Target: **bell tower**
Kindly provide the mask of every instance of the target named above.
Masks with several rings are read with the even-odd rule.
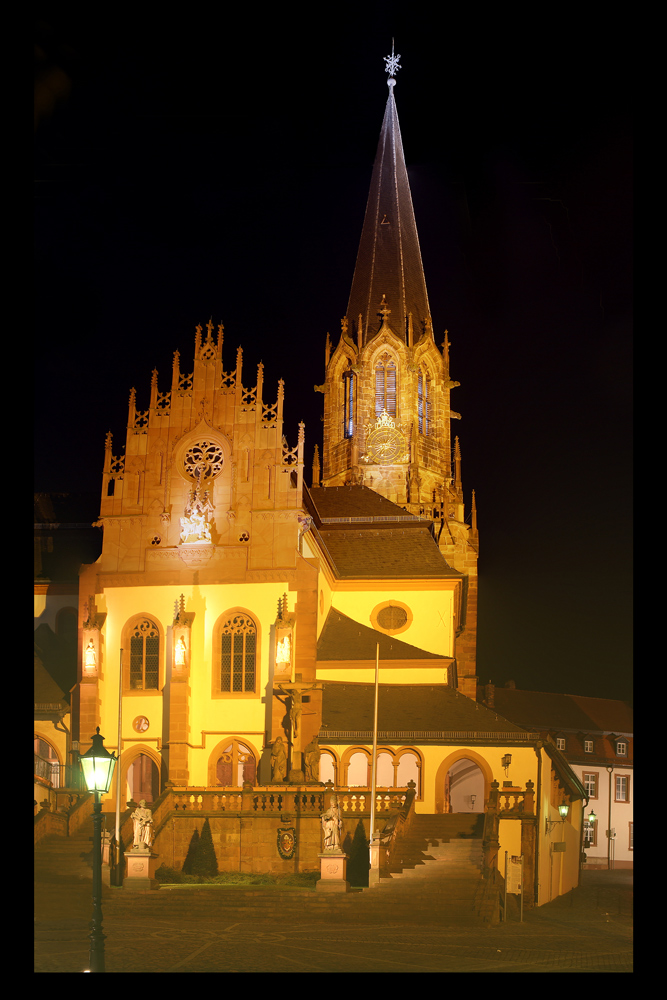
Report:
[[[451,422],[461,416],[450,408],[450,391],[460,384],[450,378],[448,330],[440,344],[436,344],[394,94],[400,57],[392,49],[392,55],[385,58],[389,92],[380,134],[348,306],[335,349],[327,334],[324,385],[316,388],[324,393],[324,436],[322,460],[322,486],[365,485],[412,513],[433,519],[440,549],[451,566],[466,575],[467,602],[459,627],[458,675],[461,689],[475,698],[476,568],[478,541],[474,495],[466,514],[461,477],[461,452],[458,438],[451,433]]]

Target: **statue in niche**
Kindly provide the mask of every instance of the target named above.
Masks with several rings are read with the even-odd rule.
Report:
[[[276,663],[290,664],[291,660],[291,640],[289,634],[282,639],[279,640],[277,644],[276,655]]]
[[[146,806],[146,801],[142,799],[138,807],[131,815],[133,822],[134,829],[133,836],[133,850],[150,850],[152,839],[152,829],[153,823],[151,811]]]
[[[211,530],[207,515],[214,510],[208,490],[204,489],[204,467],[201,463],[195,470],[196,486],[192,491],[184,511],[184,517],[180,518],[181,531],[180,538],[182,544],[190,537],[194,535],[196,541],[211,542]]]
[[[89,641],[84,653],[84,667],[88,669],[94,669],[96,666],[96,651],[92,637]]]
[[[321,814],[321,818],[323,834],[323,851],[340,851],[342,828],[342,818],[338,801],[336,795],[331,795],[330,808]]]
[[[304,751],[305,777],[306,782],[319,782],[320,751],[317,737],[315,736],[306,747]]]
[[[176,644],[175,657],[175,665],[181,667],[185,666],[186,660],[186,645],[183,636],[180,636]]]
[[[271,752],[271,778],[272,782],[280,782],[284,781],[286,775],[287,759],[285,747],[282,737],[278,736],[273,744]]]

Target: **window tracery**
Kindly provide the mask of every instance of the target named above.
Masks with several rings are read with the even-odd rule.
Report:
[[[220,628],[220,691],[230,693],[254,692],[256,683],[257,628],[255,621],[246,613],[237,613],[226,619]]]
[[[140,618],[130,629],[130,690],[157,690],[159,685],[159,669],[160,635],[157,624],[148,618]]]
[[[214,441],[204,440],[194,444],[186,451],[183,461],[184,471],[191,479],[203,481],[209,478],[213,478],[221,473],[224,463],[224,455],[222,447]]]

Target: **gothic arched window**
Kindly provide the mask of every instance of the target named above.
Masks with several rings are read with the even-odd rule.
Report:
[[[247,614],[239,612],[232,615],[223,622],[220,632],[220,691],[232,693],[254,692],[256,683],[257,626],[253,619]]]
[[[344,400],[344,438],[353,437],[354,421],[355,386],[354,375],[352,371],[348,369],[343,376]]]
[[[130,690],[157,690],[159,685],[159,669],[160,635],[157,623],[147,618],[140,618],[130,629]]]
[[[377,361],[375,367],[375,414],[378,418],[385,410],[390,416],[395,417],[397,412],[397,373],[396,364],[389,354],[385,353]]]
[[[420,367],[418,375],[418,411],[419,433],[426,435],[430,434],[431,416],[431,379],[427,370]]]
[[[216,783],[226,787],[241,787],[245,781],[255,785],[256,773],[256,760],[253,751],[246,745],[236,740],[232,740],[228,745],[223,748],[221,755],[216,762]]]

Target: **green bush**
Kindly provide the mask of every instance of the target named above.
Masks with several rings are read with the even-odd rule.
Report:
[[[259,873],[223,872],[213,876],[204,876],[178,871],[163,864],[155,872],[155,879],[162,884],[207,884],[261,886],[283,886],[307,888],[313,888],[320,877],[319,871],[296,873]]]
[[[218,874],[218,865],[208,818],[207,817],[200,833],[196,828],[192,836],[186,857],[184,861],[182,870],[184,874],[200,877],[213,877]]]

